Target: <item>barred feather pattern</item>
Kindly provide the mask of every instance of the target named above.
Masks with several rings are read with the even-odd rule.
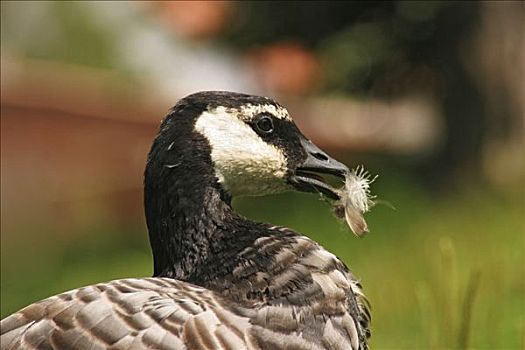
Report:
[[[219,280],[208,279],[199,286],[188,282],[167,278],[121,279],[77,289],[35,303],[1,321],[1,349],[248,349],[367,349],[370,316],[368,303],[357,280],[340,260],[308,238],[283,230],[282,235],[258,238],[254,245],[242,252],[238,264],[230,275]],[[261,254],[270,256],[266,266],[261,266],[257,259]]]

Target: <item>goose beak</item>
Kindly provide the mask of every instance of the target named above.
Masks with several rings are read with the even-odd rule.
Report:
[[[334,159],[329,156],[309,140],[303,137],[301,137],[301,144],[307,155],[306,159],[297,167],[291,181],[293,186],[298,190],[304,192],[320,192],[324,194],[328,197],[335,200],[341,199],[337,190],[328,184],[324,178],[319,174],[330,174],[344,180],[349,171],[348,167],[342,163]]]

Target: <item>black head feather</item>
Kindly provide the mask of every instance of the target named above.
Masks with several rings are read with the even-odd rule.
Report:
[[[225,91],[202,91],[187,96],[182,99],[175,105],[174,109],[183,108],[189,106],[193,108],[200,109],[201,112],[207,109],[212,109],[218,107],[223,107],[237,109],[250,104],[255,105],[272,105],[276,107],[283,108],[279,103],[270,98],[240,93]]]

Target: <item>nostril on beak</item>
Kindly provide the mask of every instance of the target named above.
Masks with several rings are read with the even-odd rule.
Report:
[[[319,160],[324,161],[328,161],[329,158],[324,154],[323,153],[315,152],[316,153],[311,153],[312,156]]]

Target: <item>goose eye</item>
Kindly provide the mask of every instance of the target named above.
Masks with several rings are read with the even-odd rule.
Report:
[[[272,119],[270,117],[264,116],[257,120],[256,125],[258,129],[262,132],[266,133],[270,133],[272,132],[274,128]]]

